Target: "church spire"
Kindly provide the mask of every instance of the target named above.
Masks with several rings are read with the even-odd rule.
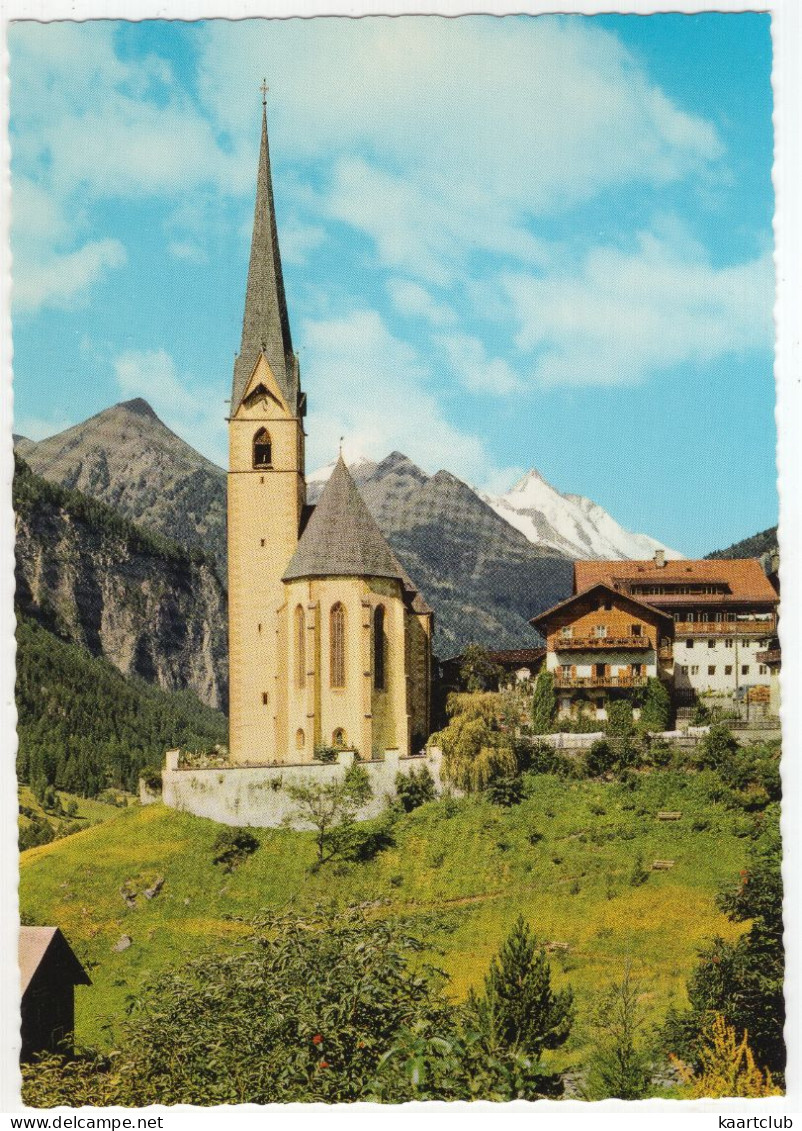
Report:
[[[262,128],[252,240],[240,352],[235,360],[231,407],[232,415],[236,412],[260,353],[264,354],[292,413],[298,410],[299,390],[297,363],[293,352],[280,257],[274,204],[267,130],[266,103],[267,84],[263,81],[261,88],[263,97]]]

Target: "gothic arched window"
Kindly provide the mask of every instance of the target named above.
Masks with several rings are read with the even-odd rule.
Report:
[[[336,749],[344,749],[347,743],[346,734],[343,728],[338,728],[334,730],[332,737],[332,746]]]
[[[305,619],[303,607],[299,604],[296,608],[294,616],[295,634],[295,683],[298,688],[304,688],[306,683],[305,636]]]
[[[342,604],[338,602],[331,608],[330,617],[330,687],[335,688],[344,688],[346,684],[346,645],[345,641],[346,619],[345,610]]]
[[[379,604],[374,611],[373,624],[373,681],[375,690],[385,690],[385,651],[386,647],[384,626],[385,618],[385,607]]]
[[[305,733],[303,729],[298,728],[296,732],[296,749],[303,750],[305,745]]]
[[[268,432],[265,428],[260,428],[256,433],[253,440],[253,464],[254,468],[272,466],[272,445],[270,436]]]

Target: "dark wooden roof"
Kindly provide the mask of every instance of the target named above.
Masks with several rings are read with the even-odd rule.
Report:
[[[91,984],[89,977],[69,945],[59,928],[43,926],[20,926],[18,947],[21,987],[23,995],[43,963],[51,962],[61,967],[64,978],[72,984]]]

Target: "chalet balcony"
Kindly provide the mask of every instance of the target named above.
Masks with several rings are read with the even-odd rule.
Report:
[[[567,677],[555,672],[554,684],[556,689],[595,688],[621,688],[630,689],[646,687],[649,678],[645,675],[637,676],[632,675],[626,676],[577,676]]]
[[[558,652],[570,650],[583,651],[610,650],[614,649],[639,650],[650,650],[653,646],[648,636],[631,636],[615,637],[611,636],[599,637],[563,637],[559,636],[555,639],[554,650]]]
[[[776,634],[777,628],[777,618],[774,614],[766,619],[755,620],[721,621],[678,621],[674,623],[675,637],[697,636],[712,636],[733,637],[748,636],[769,637]]]
[[[658,649],[658,659],[665,663],[669,663],[673,662],[674,655],[673,644],[661,645]]]
[[[756,653],[756,659],[758,663],[769,665],[774,664],[779,664],[781,661],[781,649],[778,647],[762,651]]]

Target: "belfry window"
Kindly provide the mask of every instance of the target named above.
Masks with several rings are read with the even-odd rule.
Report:
[[[305,635],[305,620],[303,607],[299,604],[296,608],[294,616],[295,632],[295,683],[297,688],[304,688],[306,684]]]
[[[385,618],[385,608],[379,604],[374,611],[373,660],[374,686],[375,690],[385,690],[385,650],[386,646],[384,626]]]
[[[253,440],[253,464],[254,468],[272,466],[272,445],[270,435],[266,429],[260,428],[256,433]]]
[[[344,688],[346,684],[346,670],[345,639],[346,619],[345,610],[342,604],[338,602],[332,608],[330,614],[330,687],[335,688]]]

